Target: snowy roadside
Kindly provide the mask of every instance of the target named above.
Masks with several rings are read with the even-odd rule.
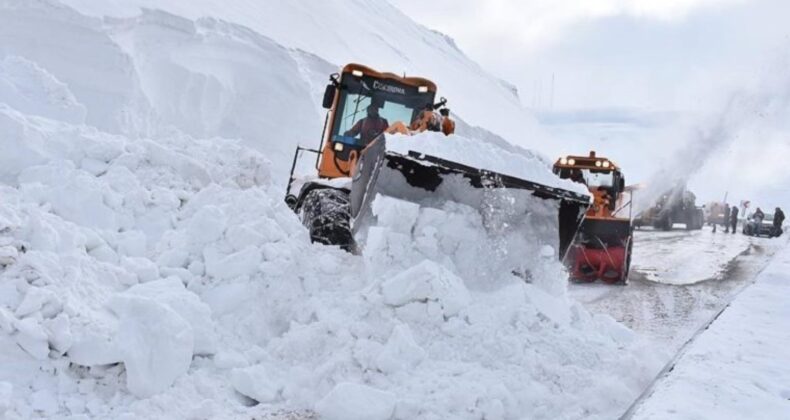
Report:
[[[787,324],[790,319],[790,305],[786,302],[790,291],[790,247],[785,247],[758,277],[755,283],[739,295],[717,320],[690,345],[667,376],[661,379],[652,393],[636,410],[633,418],[642,419],[683,418],[692,419],[715,418],[785,418],[790,410],[790,354],[787,350],[790,334]]]

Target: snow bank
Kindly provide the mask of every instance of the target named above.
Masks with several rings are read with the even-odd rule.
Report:
[[[324,418],[328,420],[386,420],[392,417],[395,404],[395,395],[372,388],[368,386],[352,383],[340,383],[316,405],[316,411]]]
[[[786,298],[789,292],[790,248],[785,247],[758,277],[755,283],[739,295],[720,317],[693,342],[666,377],[660,380],[653,392],[638,408],[632,418],[641,419],[659,419],[668,417],[701,418],[749,418],[757,416],[764,418],[786,418],[790,393],[787,386],[790,381],[790,354],[787,350],[790,335],[786,326],[790,316],[790,308]]]
[[[363,3],[359,2],[350,7],[345,0],[330,0],[305,4],[270,0],[234,3],[231,8],[225,2],[214,0],[188,0],[162,2],[155,0],[127,0],[123,4],[80,0],[61,0],[88,15],[129,17],[138,14],[141,8],[159,9],[195,20],[208,16],[241,25],[276,41],[286,47],[312,53],[335,64],[335,70],[348,62],[360,62],[383,71],[426,77],[436,82],[442,95],[448,98],[450,108],[472,125],[484,127],[523,147],[536,148],[544,142],[546,137],[532,113],[523,106],[513,91],[466,56],[449,37],[418,24],[385,0],[376,0]],[[326,82],[327,73],[321,73],[317,80],[321,90]],[[321,131],[318,126],[311,134],[316,137]]]

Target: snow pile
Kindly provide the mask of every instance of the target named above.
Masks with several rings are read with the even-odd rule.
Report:
[[[527,240],[517,257],[528,262],[530,285],[514,275],[508,258],[492,258],[502,251],[498,237],[488,237],[479,211],[456,203],[433,209],[381,197],[375,234],[370,233],[364,258],[312,244],[293,214],[268,189],[267,163],[260,155],[228,140],[203,141],[184,136],[134,141],[86,127],[32,117],[4,108],[1,113],[5,140],[25,147],[9,147],[3,163],[34,161],[16,173],[7,172],[0,213],[3,223],[2,318],[3,380],[13,385],[8,412],[20,416],[64,414],[166,416],[187,406],[230,417],[248,410],[239,394],[267,404],[273,409],[309,409],[340,418],[364,405],[374,418],[426,418],[447,415],[478,417],[602,413],[632,397],[647,374],[633,349],[633,337],[608,318],[594,317],[565,300],[562,268],[538,241]]]
[[[0,411],[8,418],[84,416],[102,418],[250,418],[285,413],[310,416],[313,410],[328,418],[486,418],[609,417],[636,395],[653,370],[633,334],[607,317],[592,316],[565,297],[565,276],[552,247],[541,241],[554,227],[528,223],[530,215],[521,214],[518,226],[505,223],[494,214],[454,202],[427,207],[380,196],[373,205],[377,223],[366,231],[364,256],[354,256],[335,248],[311,244],[304,228],[282,200],[281,179],[265,156],[244,144],[257,135],[267,145],[282,141],[303,116],[293,116],[280,131],[264,112],[259,127],[246,126],[265,92],[282,103],[294,90],[279,79],[267,86],[241,83],[263,66],[272,78],[305,68],[293,63],[317,59],[286,50],[249,30],[210,19],[195,22],[154,11],[123,21],[90,19],[50,2],[0,2],[0,82],[0,360]],[[312,99],[297,94],[293,109],[313,109]],[[237,127],[232,124],[241,104],[253,106]],[[51,30],[52,44],[36,45],[43,27]],[[217,131],[243,136],[243,141],[214,137]],[[471,157],[478,149],[460,143],[459,152]],[[545,217],[557,210],[548,205],[533,210]],[[272,159],[282,159],[282,145],[272,148]],[[218,108],[226,112],[221,120],[209,119]]]
[[[790,354],[787,350],[790,335],[786,326],[790,316],[790,309],[786,297],[790,290],[788,275],[790,268],[790,248],[784,248],[757,278],[756,283],[741,293],[722,315],[691,344],[670,373],[660,381],[653,392],[636,411],[633,418],[644,419],[659,419],[681,415],[686,418],[751,418],[757,413],[764,418],[782,418],[787,416],[790,396],[787,385],[790,381]]]

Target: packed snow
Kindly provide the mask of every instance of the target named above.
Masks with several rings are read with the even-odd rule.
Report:
[[[790,248],[784,248],[757,278],[755,283],[739,295],[731,304],[685,351],[668,374],[662,378],[648,397],[636,410],[632,419],[659,419],[681,416],[685,418],[785,418],[790,410],[790,353],[787,349],[790,338],[787,322],[790,317],[790,306],[786,303],[789,291],[788,272],[790,268]]]
[[[726,271],[729,263],[739,255],[748,251],[754,240],[740,233],[732,234],[721,231],[713,233],[707,228],[692,232],[677,230],[666,232],[645,229],[636,233],[634,247],[634,269],[644,274],[648,280],[664,284],[687,285],[721,277]]]

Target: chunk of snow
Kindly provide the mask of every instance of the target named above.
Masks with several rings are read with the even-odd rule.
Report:
[[[140,283],[150,282],[159,278],[159,269],[157,265],[147,258],[129,257],[123,257],[120,262],[123,268],[135,274]]]
[[[236,369],[232,372],[231,379],[231,383],[236,391],[258,402],[266,403],[275,401],[279,396],[280,391],[282,387],[276,383],[274,378],[270,375],[266,368],[260,365],[256,365],[244,368]]]
[[[9,265],[15,263],[18,257],[18,251],[16,247],[8,245],[0,247],[0,265]]]
[[[140,398],[147,398],[163,391],[170,387],[176,379],[187,372],[191,363],[194,350],[194,337],[192,328],[186,320],[170,308],[151,299],[129,294],[116,296],[111,301],[111,307],[120,319],[117,342],[127,374],[127,387],[131,393]]]
[[[73,342],[73,337],[71,331],[71,324],[68,315],[61,313],[54,317],[56,318],[44,320],[43,325],[46,331],[51,348],[58,352],[61,355],[67,352],[70,348]]]
[[[346,382],[337,384],[330,392],[317,403],[315,409],[322,419],[331,420],[389,420],[394,412],[396,399],[394,394],[361,384]]]
[[[81,335],[73,338],[73,343],[68,351],[69,360],[73,363],[84,366],[97,366],[113,364],[122,362],[123,358],[122,352],[120,347],[114,336],[94,331],[88,331]]]
[[[52,389],[47,388],[43,388],[32,393],[31,398],[31,407],[36,411],[41,413],[45,416],[51,416],[58,412],[58,400]]]
[[[41,310],[47,305],[51,306],[54,310],[59,310],[62,306],[62,304],[54,292],[47,289],[36,287],[32,287],[27,290],[22,301],[16,309],[15,314],[18,318],[22,318],[32,314]]]
[[[204,250],[204,254],[206,267],[206,274],[217,279],[232,279],[246,275],[250,275],[257,271],[262,259],[262,252],[256,247],[250,246],[233,254],[222,256],[215,248],[209,247]]]
[[[0,381],[0,416],[4,415],[6,411],[10,408],[11,404],[11,400],[13,392],[13,386],[10,382]]]
[[[187,223],[186,230],[189,245],[192,250],[200,250],[207,244],[216,241],[222,237],[227,225],[227,218],[222,210],[216,206],[207,206],[200,209]]]
[[[19,346],[36,359],[41,360],[47,359],[49,354],[49,346],[46,332],[39,321],[33,318],[26,318],[16,322],[15,325],[17,332],[14,337]]]
[[[437,301],[441,306],[444,316],[452,316],[456,314],[470,302],[469,292],[460,278],[442,266],[431,261],[426,260],[384,281],[381,285],[381,292],[385,303],[394,306],[401,306],[411,302],[420,302]]]
[[[372,210],[377,219],[377,224],[387,226],[391,228],[393,232],[409,234],[416,222],[419,214],[420,206],[415,203],[397,199],[388,196],[376,195],[372,205]]]
[[[415,367],[425,359],[427,353],[416,342],[408,325],[402,324],[395,327],[388,341],[376,359],[376,365],[381,371],[389,374],[403,370],[407,371]]]
[[[117,249],[118,253],[126,257],[145,257],[147,244],[147,240],[145,235],[142,231],[129,231],[121,233],[117,241]]]
[[[217,352],[214,356],[214,362],[215,366],[221,369],[237,368],[246,367],[249,363],[246,357],[242,354],[238,352],[230,350],[225,351],[221,351]]]
[[[216,350],[216,334],[214,330],[214,322],[211,317],[211,310],[197,295],[186,289],[181,281],[176,278],[170,278],[153,281],[131,287],[123,295],[139,296],[147,298],[165,305],[174,311],[190,324],[194,337],[194,354],[213,354]]]
[[[7,310],[4,307],[0,306],[0,331],[10,334],[14,332],[17,329],[14,325],[16,321],[16,317]],[[0,295],[2,292],[0,289]]]

